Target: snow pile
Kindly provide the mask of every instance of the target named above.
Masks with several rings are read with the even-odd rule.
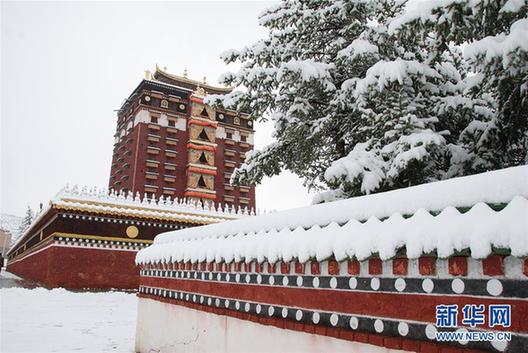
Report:
[[[166,233],[157,236],[152,246],[139,252],[136,259],[139,264],[158,262],[185,261],[270,261],[298,259],[305,262],[312,257],[322,261],[333,255],[338,260],[354,257],[363,260],[377,252],[382,259],[389,259],[402,247],[407,247],[407,257],[415,258],[426,252],[437,250],[439,256],[446,257],[459,250],[469,248],[474,258],[485,258],[491,251],[492,246],[511,249],[513,256],[528,256],[528,166],[521,166],[472,176],[464,177],[382,193],[280,212],[274,214],[238,220]],[[504,209],[495,212],[488,204],[508,204]],[[462,213],[455,207],[472,207],[469,211]]]
[[[1,306],[0,345],[1,352],[127,352],[133,352],[137,306],[137,300],[136,295],[116,292],[98,293],[75,293],[60,289],[49,290],[41,288],[31,290],[19,288],[0,289]]]

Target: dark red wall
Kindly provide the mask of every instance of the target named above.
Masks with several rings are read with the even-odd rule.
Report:
[[[7,270],[25,279],[31,280],[50,288],[61,287],[69,289],[83,289],[87,288],[94,289],[137,289],[139,282],[139,270],[135,263],[136,252],[130,251],[102,250],[97,249],[52,246],[44,250],[13,263],[8,263]]]

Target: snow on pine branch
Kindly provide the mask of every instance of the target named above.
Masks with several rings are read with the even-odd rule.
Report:
[[[312,59],[306,60],[292,60],[282,64],[279,68],[277,74],[277,81],[288,81],[287,75],[296,74],[304,81],[311,81],[316,80],[326,87],[327,90],[336,90],[332,80],[330,71],[335,68],[335,64],[329,64],[316,61]]]
[[[396,178],[402,170],[406,168],[411,161],[421,161],[429,157],[428,146],[434,145],[441,146],[445,145],[445,140],[441,135],[430,130],[425,130],[401,136],[396,143],[389,144],[384,146],[381,150],[375,147],[369,147],[366,143],[356,144],[354,148],[347,156],[334,161],[324,174],[325,179],[332,184],[342,180],[348,183],[354,183],[359,180],[361,192],[367,194],[374,192],[380,188],[384,183],[390,182],[390,178]]]
[[[370,87],[375,86],[381,92],[393,82],[397,82],[401,85],[408,81],[411,76],[416,76],[421,77],[426,76],[434,78],[439,78],[439,74],[429,66],[418,61],[397,59],[393,61],[385,61],[381,60],[368,69],[365,77],[359,80],[352,79],[344,82],[342,89],[352,88],[350,84],[355,83],[353,94],[356,98],[362,95],[368,94]]]
[[[485,62],[488,63],[497,58],[502,58],[503,68],[508,70],[511,59],[511,56],[515,51],[520,50],[525,52],[524,59],[527,59],[528,45],[528,19],[525,18],[514,22],[511,26],[509,34],[502,33],[495,36],[488,36],[480,40],[470,43],[464,47],[464,57],[468,60],[474,61],[483,56]],[[521,72],[526,72],[528,69],[525,61],[524,65],[519,65]]]
[[[361,55],[370,54],[377,54],[379,51],[378,46],[373,44],[367,40],[361,39],[354,39],[352,43],[342,50],[338,52],[338,58],[349,57],[353,59]]]
[[[333,162],[331,166],[325,171],[324,178],[329,182],[336,182],[341,179],[343,179],[351,183],[357,179],[361,179],[361,191],[366,194],[369,194],[373,191],[379,188],[383,180],[386,176],[387,162],[385,162],[380,154],[378,150],[368,150],[368,145],[364,143],[354,145],[354,149],[346,156]]]

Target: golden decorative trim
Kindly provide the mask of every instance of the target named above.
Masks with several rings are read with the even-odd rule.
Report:
[[[184,190],[187,192],[187,191],[191,191],[211,194],[216,194],[216,192],[217,191],[208,189],[200,188],[194,188],[188,187]]]
[[[192,84],[203,87],[228,93],[232,91],[232,88],[226,87],[218,87],[212,86],[208,84],[204,84],[203,82],[198,81],[187,78],[187,77],[170,74],[156,67],[156,72],[161,74],[173,80]]]
[[[126,230],[126,235],[130,238],[136,238],[139,234],[139,230],[136,226],[132,225],[130,226],[128,226]]]
[[[113,241],[130,242],[135,243],[152,244],[153,240],[133,239],[127,238],[123,238],[108,236],[87,235],[71,233],[54,232],[50,235],[56,238],[56,236],[72,238],[81,239],[87,239],[100,240]]]
[[[191,139],[189,139],[189,142],[194,143],[198,145],[202,144],[203,145],[208,145],[213,147],[217,147],[217,144],[215,143],[208,142],[199,140]]]
[[[217,169],[217,167],[213,166],[199,164],[193,163],[188,163],[187,166],[188,168],[189,166],[203,169],[213,170],[216,171]]]

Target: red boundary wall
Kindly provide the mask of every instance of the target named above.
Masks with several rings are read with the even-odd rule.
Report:
[[[528,350],[528,301],[527,260],[499,255],[492,255],[481,260],[460,256],[443,259],[427,256],[414,260],[399,257],[385,262],[375,257],[361,263],[356,260],[340,262],[331,259],[323,262],[252,263],[193,263],[187,262],[150,264],[142,266],[138,296],[171,304],[277,327],[409,351],[442,353],[483,352],[523,352]],[[456,326],[471,332],[483,331],[510,332],[513,340],[504,345],[487,342],[437,342],[434,337],[436,330],[435,306],[457,304],[460,311],[467,304],[490,305],[511,305],[511,325],[500,328],[489,326],[489,311],[485,312],[485,324],[475,328],[463,324],[461,311]],[[441,332],[455,330],[439,328]]]
[[[70,289],[126,289],[137,290],[139,283],[139,269],[135,264],[136,251],[112,249],[88,248],[82,248],[59,245],[52,243],[14,262],[8,264],[7,270],[23,278],[34,281],[50,288],[59,287]]]

